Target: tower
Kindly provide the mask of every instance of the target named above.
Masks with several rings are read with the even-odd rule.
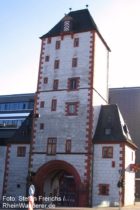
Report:
[[[93,154],[93,146],[92,141],[97,123],[101,105],[106,104],[108,100],[108,75],[109,47],[101,35],[95,23],[88,10],[72,11],[58,22],[49,32],[41,37],[42,42],[41,47],[38,81],[35,104],[33,130],[33,137],[31,147],[30,168],[35,174],[33,181],[36,188],[37,194],[42,196],[57,195],[60,199],[56,199],[57,205],[82,206],[89,206],[91,202]]]

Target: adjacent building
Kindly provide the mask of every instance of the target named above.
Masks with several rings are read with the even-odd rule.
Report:
[[[135,172],[130,167],[135,164],[135,154],[136,146],[133,142],[129,133],[128,127],[127,126],[123,119],[119,109],[115,103],[111,105],[105,105],[101,107],[98,123],[94,137],[93,141],[94,147],[94,151],[93,174],[93,205],[104,206],[117,206],[119,203],[119,199],[121,204],[126,205],[130,205],[134,204],[135,198]]]
[[[26,194],[28,170],[29,154],[31,137],[32,121],[32,117],[34,102],[34,94],[17,94],[15,95],[6,95],[0,96],[0,181],[1,185],[0,190],[0,200],[2,200],[2,195],[6,195],[8,196],[17,194],[22,195]]]
[[[119,107],[123,115],[124,119],[127,124],[130,131],[131,135],[134,140],[134,141],[138,147],[137,151],[136,152],[136,163],[139,164],[140,164],[140,152],[139,148],[140,144],[140,134],[139,130],[140,120],[140,114],[139,116],[140,110],[140,87],[125,87],[123,88],[110,88],[109,91],[109,100],[111,104],[113,103],[118,104]],[[136,199],[139,200],[140,200],[140,170],[138,170],[136,174]]]
[[[34,95],[33,93],[29,93],[27,94],[22,94],[8,95],[4,95],[0,96],[0,127],[1,131],[3,128],[6,132],[6,129],[18,129],[33,109],[34,105]]]

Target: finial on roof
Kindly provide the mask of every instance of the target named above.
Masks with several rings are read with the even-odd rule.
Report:
[[[73,8],[69,8],[70,12],[72,9]]]
[[[88,4],[85,5],[87,9],[89,6]]]

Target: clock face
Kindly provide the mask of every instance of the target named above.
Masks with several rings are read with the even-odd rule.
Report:
[[[70,22],[71,21],[67,20],[65,21],[64,22],[64,30],[65,32],[70,31]]]

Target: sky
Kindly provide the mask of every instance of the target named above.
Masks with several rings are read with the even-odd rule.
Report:
[[[39,37],[48,32],[65,14],[69,12],[70,7],[73,11],[86,8],[85,4],[89,4],[88,8],[102,35],[111,49],[110,57],[109,80],[109,87],[129,87],[140,86],[139,72],[140,68],[140,60],[139,56],[140,46],[140,0],[50,0],[0,0],[0,28],[1,26],[0,35],[0,95],[16,94],[21,93],[30,93],[36,91],[37,83],[39,60],[41,41]]]

